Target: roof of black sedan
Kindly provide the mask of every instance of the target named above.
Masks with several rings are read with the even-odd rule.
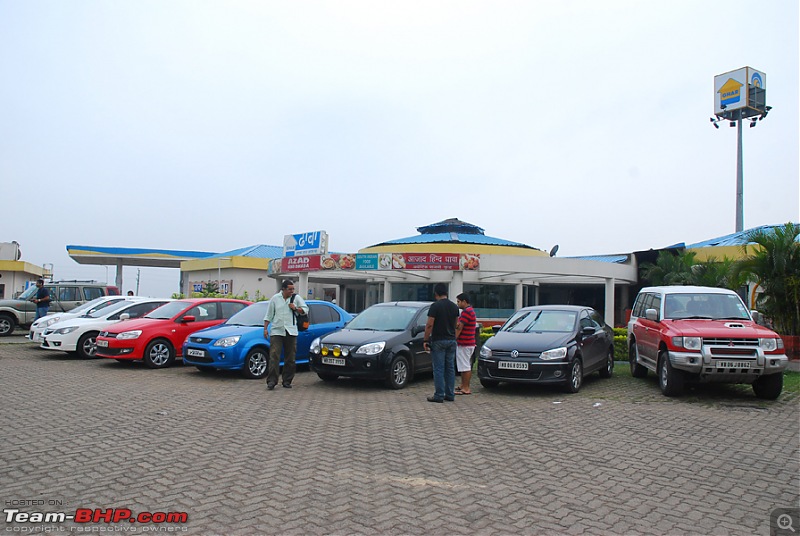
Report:
[[[590,309],[590,306],[572,305],[537,305],[535,306],[530,306],[522,308],[521,310],[529,311],[530,310],[549,310],[572,311],[580,311],[586,309]]]
[[[416,307],[420,308],[422,307],[431,305],[432,302],[418,301],[395,301],[393,302],[386,302],[372,305],[375,306],[393,306]]]

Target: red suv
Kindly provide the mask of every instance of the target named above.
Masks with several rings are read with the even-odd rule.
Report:
[[[734,291],[718,288],[690,286],[644,287],[637,296],[628,325],[628,342],[631,373],[636,378],[646,377],[648,370],[657,373],[662,393],[667,396],[680,395],[686,383],[707,383],[711,382],[751,384],[757,397],[765,399],[777,399],[783,388],[783,372],[788,362],[781,337],[771,330],[755,323],[742,299]]]
[[[142,318],[134,320],[125,320],[115,324],[106,331],[101,331],[96,340],[97,356],[116,359],[120,361],[141,360],[150,368],[164,368],[172,365],[177,357],[181,357],[183,343],[189,335],[199,330],[222,323],[233,315],[252,303],[240,300],[203,298],[205,299],[185,299],[168,303],[154,310]]]

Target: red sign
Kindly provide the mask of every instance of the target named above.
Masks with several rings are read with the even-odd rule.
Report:
[[[460,254],[446,254],[424,253],[419,254],[411,253],[406,253],[401,255],[405,265],[405,269],[410,270],[457,270],[459,267]]]
[[[312,255],[310,256],[286,257],[281,260],[281,272],[303,272],[320,270],[321,266],[320,261],[321,255]]]

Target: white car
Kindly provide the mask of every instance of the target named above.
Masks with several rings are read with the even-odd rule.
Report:
[[[77,317],[59,321],[45,329],[42,342],[40,348],[75,353],[81,357],[86,358],[93,357],[96,352],[96,336],[110,325],[118,322],[141,317],[172,300],[168,299],[142,298],[129,297],[121,301],[99,310]]]
[[[33,342],[42,343],[44,330],[59,321],[78,317],[85,314],[89,314],[111,305],[125,300],[126,296],[115,295],[110,296],[103,296],[85,303],[67,312],[56,313],[48,315],[37,320],[31,325],[27,338]]]

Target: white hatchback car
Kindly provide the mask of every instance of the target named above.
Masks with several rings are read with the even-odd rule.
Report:
[[[42,343],[44,330],[57,322],[78,317],[85,314],[89,314],[114,304],[125,300],[126,296],[114,295],[109,296],[103,296],[90,301],[67,312],[63,312],[50,314],[37,320],[31,326],[27,338],[33,342]]]
[[[121,301],[99,310],[76,317],[57,322],[44,330],[42,342],[40,348],[74,353],[83,358],[93,357],[96,353],[96,336],[110,325],[118,322],[141,317],[172,300],[165,299],[129,297]]]

